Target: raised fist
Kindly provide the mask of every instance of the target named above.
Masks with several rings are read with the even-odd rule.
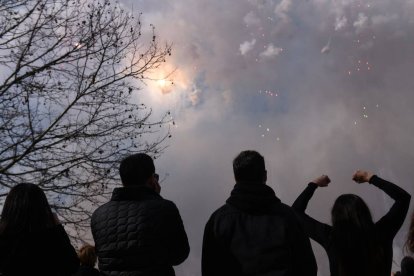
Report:
[[[357,170],[354,174],[352,179],[356,182],[358,183],[362,183],[369,182],[369,181],[373,175],[373,174],[367,171],[361,170]]]
[[[314,180],[312,182],[316,184],[316,185],[320,187],[324,187],[328,186],[328,185],[331,181],[327,175],[322,175],[320,176]]]

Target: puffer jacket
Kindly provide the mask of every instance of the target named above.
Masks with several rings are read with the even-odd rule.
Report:
[[[225,205],[213,213],[206,225],[204,235],[202,257],[202,276],[317,276],[317,267],[309,239],[305,234],[293,209],[281,202],[270,187],[261,183],[237,183]]]
[[[166,200],[149,188],[142,186],[131,186],[114,189],[111,200],[97,209],[92,216],[91,227],[99,262],[99,268],[102,275],[119,275],[126,276],[138,275],[142,276],[151,275],[175,275],[172,267],[181,263],[186,259],[189,253],[189,246],[187,236],[178,210],[173,202]]]

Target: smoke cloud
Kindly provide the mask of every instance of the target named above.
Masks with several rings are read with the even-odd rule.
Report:
[[[160,175],[167,177],[162,184],[162,196],[175,201],[180,210],[190,239],[191,251],[189,259],[176,269],[178,275],[200,275],[201,244],[204,226],[212,212],[224,203],[234,184],[231,162],[241,150],[256,149],[264,155],[269,174],[268,183],[285,203],[291,204],[309,181],[322,174],[328,174],[332,180],[330,187],[318,190],[309,205],[308,213],[320,221],[330,223],[330,209],[336,197],[343,193],[355,193],[363,197],[371,209],[376,220],[386,213],[393,201],[373,186],[353,184],[351,178],[355,169],[367,169],[401,186],[414,195],[413,145],[414,129],[414,77],[414,0],[379,0],[370,2],[350,0],[333,1],[323,0],[296,1],[248,0],[243,1],[193,0],[170,1],[124,0],[124,6],[143,13],[143,24],[155,24],[158,37],[174,44],[173,55],[167,62],[171,68],[160,69],[165,76],[172,69],[171,79],[173,83],[166,94],[155,84],[148,84],[142,91],[140,100],[148,102],[157,111],[170,110],[175,122],[172,126],[173,141],[156,164]],[[394,241],[394,270],[398,269],[408,225],[407,220]],[[329,275],[325,254],[318,244],[313,244],[321,275]]]

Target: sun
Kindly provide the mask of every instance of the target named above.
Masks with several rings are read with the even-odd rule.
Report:
[[[157,84],[161,89],[166,87],[167,85],[167,81],[164,79],[159,79],[161,80],[157,80]]]

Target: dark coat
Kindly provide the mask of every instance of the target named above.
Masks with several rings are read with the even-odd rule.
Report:
[[[202,255],[202,276],[234,275],[241,276],[247,275],[278,276],[304,276],[317,274],[317,267],[310,243],[292,209],[280,201],[270,187],[260,183],[240,183],[235,185],[230,197],[223,206],[213,213],[205,226]]]
[[[97,209],[92,216],[91,227],[99,262],[99,268],[102,275],[175,275],[172,267],[181,263],[186,259],[189,253],[189,246],[187,236],[178,210],[173,202],[166,200],[149,188],[142,186],[115,188],[110,201]]]
[[[56,225],[55,227],[32,233],[12,236],[0,236],[0,271],[5,275],[9,276],[38,275],[53,276],[70,275],[78,269],[80,263],[75,250],[72,246],[68,237],[64,229],[61,225]]]
[[[378,245],[383,254],[381,261],[377,262],[375,269],[381,271],[381,273],[376,273],[376,276],[389,276],[391,273],[393,254],[393,240],[398,231],[401,227],[408,211],[411,197],[406,191],[394,184],[378,177],[374,175],[370,180],[370,184],[382,190],[395,200],[391,208],[380,220],[376,222],[374,227],[375,231],[373,234],[376,234],[378,238]],[[322,223],[305,214],[305,210],[309,201],[313,195],[318,186],[314,183],[309,183],[307,187],[299,196],[294,203],[292,207],[296,210],[300,217],[305,229],[310,237],[317,242],[326,250],[329,260],[331,276],[335,276],[339,275],[339,261],[335,254],[332,239],[332,226]],[[360,270],[362,275],[367,275],[362,272],[362,268],[358,264],[355,268],[356,271]],[[363,263],[368,263],[368,260],[364,260]]]
[[[80,266],[77,272],[71,276],[100,276],[100,272],[96,269],[93,267],[85,265],[80,265]]]

